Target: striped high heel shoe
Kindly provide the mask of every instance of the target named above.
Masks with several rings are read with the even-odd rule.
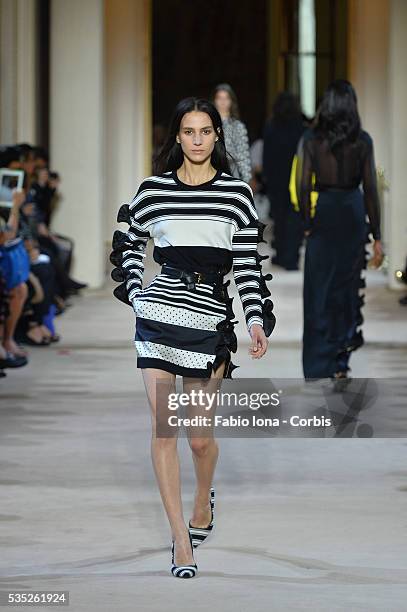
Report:
[[[211,521],[206,528],[200,528],[191,526],[191,521],[189,521],[189,531],[192,538],[192,544],[194,548],[195,548],[205,541],[208,536],[211,532],[213,528],[214,524],[214,518],[215,496],[215,489],[211,486],[210,493],[211,519]]]
[[[172,540],[172,561],[171,570],[172,574],[176,577],[183,578],[191,578],[195,576],[198,570],[196,563],[188,565],[183,565],[177,566],[174,562],[174,540]],[[191,550],[193,550],[191,534],[189,534],[189,537],[191,545]]]

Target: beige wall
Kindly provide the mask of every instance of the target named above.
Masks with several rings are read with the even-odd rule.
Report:
[[[151,106],[150,0],[52,0],[51,13],[51,136],[50,149],[53,166],[61,171],[63,180],[61,188],[64,200],[55,218],[54,229],[73,237],[76,247],[76,264],[73,271],[74,276],[96,288],[104,282],[106,270],[111,268],[107,261],[113,232],[117,227],[116,216],[121,203],[132,198],[143,178],[150,174]]]
[[[37,30],[36,26],[37,12],[37,0],[0,0],[0,142],[4,144],[12,144],[18,142],[36,143],[37,135],[38,94],[36,86],[37,56]]]
[[[107,243],[111,243],[112,233],[117,227],[116,216],[121,203],[129,201],[135,194],[142,179],[151,173],[151,59],[150,40],[151,18],[150,14],[151,4],[150,0],[105,0],[105,124],[106,128],[105,141],[105,158],[104,162],[106,193],[106,217],[104,237]]]
[[[54,230],[71,237],[75,242],[75,260],[73,274],[75,278],[89,283],[92,288],[102,284],[105,276],[103,243],[105,222],[105,185],[103,168],[104,152],[103,125],[104,102],[103,39],[104,8],[102,0],[52,0],[51,6],[50,129],[50,153],[52,166],[61,172],[63,201],[55,216]]]
[[[349,54],[349,77],[356,89],[363,126],[374,138],[376,153],[376,163],[388,170],[388,137],[386,121],[388,114],[388,83],[389,29],[389,4],[391,0],[349,0]]]
[[[389,66],[388,111],[385,116],[386,127],[390,136],[389,154],[390,162],[389,180],[390,184],[389,200],[391,204],[389,223],[389,230],[390,240],[388,248],[390,263],[390,286],[400,288],[400,284],[396,283],[393,273],[396,268],[404,267],[407,249],[407,111],[407,0],[392,0],[390,14],[390,29],[391,33],[389,49]]]
[[[389,25],[390,0],[349,0],[348,26],[349,38],[348,61],[348,70],[349,78],[355,86],[358,97],[358,103],[363,126],[371,135],[374,141],[376,165],[382,168],[388,181],[390,171],[389,148],[390,144],[386,117],[388,113],[389,51]],[[390,214],[388,192],[381,192],[383,242],[386,248],[390,240],[389,230],[390,224]]]
[[[389,184],[389,191],[384,193],[383,204],[384,247],[389,259],[389,287],[402,289],[394,279],[394,270],[404,265],[407,249],[407,219],[405,167],[405,161],[407,154],[406,124],[407,90],[406,68],[407,50],[407,0],[349,0],[349,78],[355,85],[359,100],[359,106],[364,127],[372,135],[375,145],[376,164],[384,169],[386,178]]]

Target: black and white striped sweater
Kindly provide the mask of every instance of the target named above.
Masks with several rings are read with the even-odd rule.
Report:
[[[254,322],[263,325],[262,298],[270,294],[264,282],[273,275],[262,276],[261,261],[267,256],[260,256],[257,250],[260,226],[264,225],[259,222],[251,188],[248,184],[219,170],[211,180],[196,187],[181,182],[175,170],[144,179],[129,206],[124,203],[118,216],[119,221],[127,220],[130,226],[127,233],[122,234],[120,242],[121,261],[110,259],[124,271],[125,285],[130,304],[142,287],[146,246],[151,237],[154,241],[153,259],[161,265],[165,263],[194,272],[221,271],[224,275],[233,268],[233,274],[243,308],[248,330]]]

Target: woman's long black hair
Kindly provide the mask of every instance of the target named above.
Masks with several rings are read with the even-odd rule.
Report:
[[[164,172],[178,169],[182,164],[184,160],[184,155],[180,144],[177,143],[176,137],[179,132],[182,119],[187,112],[198,111],[207,113],[210,117],[215,131],[219,138],[216,142],[211,157],[211,163],[213,167],[226,173],[230,174],[230,168],[228,160],[229,155],[226,151],[224,136],[221,117],[215,106],[209,101],[201,98],[189,97],[180,101],[175,108],[164,144],[153,160],[153,173],[160,174]]]
[[[341,78],[332,82],[327,88],[324,94],[316,117],[315,130],[322,137],[327,138],[331,150],[334,154],[345,142],[354,142],[358,139],[361,129],[361,122],[358,110],[356,93],[350,82]]]
[[[302,121],[302,115],[301,108],[298,96],[288,91],[283,91],[278,94],[273,104],[272,111],[272,117],[275,122],[280,123],[285,123],[291,121]]]

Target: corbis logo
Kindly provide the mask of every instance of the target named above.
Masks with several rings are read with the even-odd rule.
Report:
[[[306,382],[302,379],[286,379],[278,381],[267,379],[222,380],[222,391],[219,383],[211,382],[204,388],[181,392],[175,392],[173,387],[157,384],[157,436],[162,437],[177,435],[180,428],[188,429],[188,436],[198,436],[213,435],[214,427],[218,436],[241,437],[358,437],[407,437],[407,420],[401,408],[400,399],[406,396],[406,381],[392,379],[350,379],[340,388],[327,379]]]

